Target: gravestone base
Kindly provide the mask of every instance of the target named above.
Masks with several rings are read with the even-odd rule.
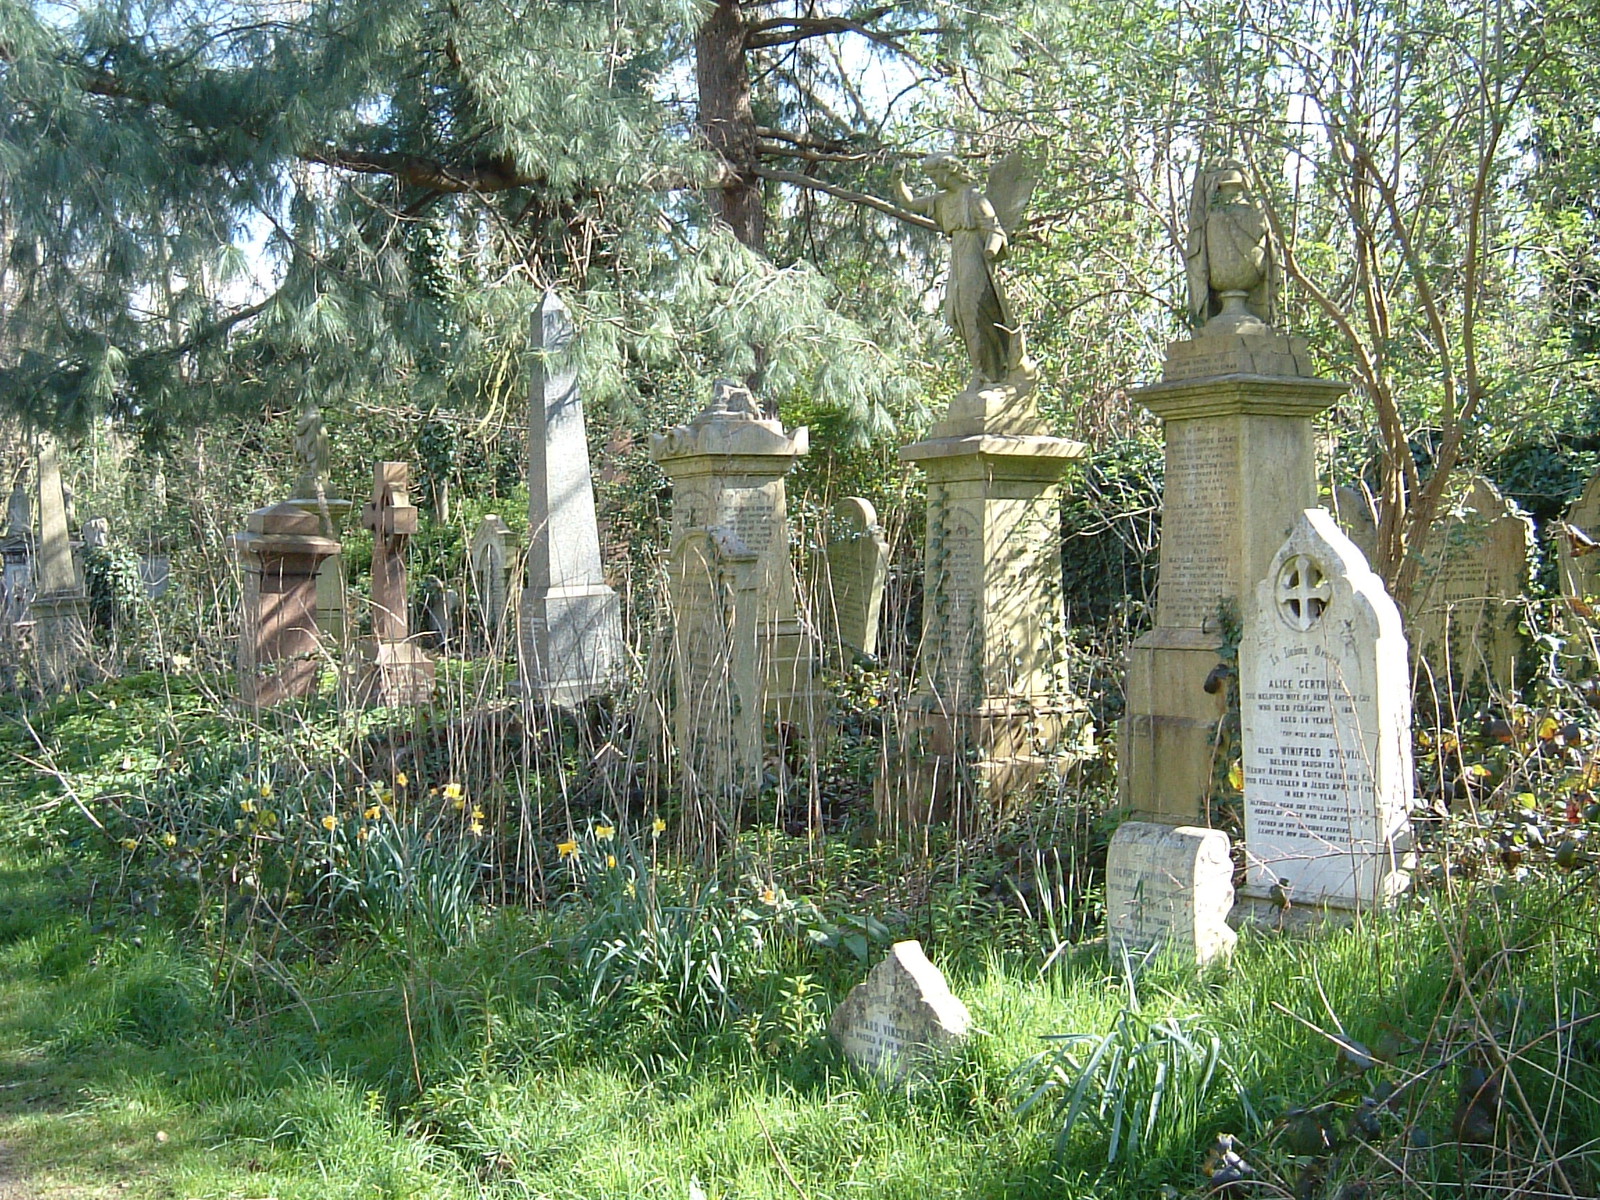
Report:
[[[431,701],[434,689],[436,668],[434,660],[425,650],[411,642],[380,641],[369,638],[362,641],[353,691],[353,702],[361,707],[396,707],[425,705]]]
[[[1130,650],[1126,689],[1127,708],[1121,749],[1120,800],[1122,806],[1157,821],[1190,822],[1205,811],[1212,789],[1215,737],[1225,709],[1225,689],[1218,687],[1214,695],[1205,693],[1204,684],[1219,663],[1217,635],[1197,630],[1157,628],[1138,639]]]
[[[764,639],[763,659],[767,665],[764,694],[767,717],[783,729],[786,736],[798,737],[803,746],[813,754],[823,750],[831,738],[832,725],[829,716],[829,697],[818,678],[818,657],[816,643],[796,621],[783,622]]]
[[[1355,923],[1357,910],[1332,906],[1295,903],[1286,911],[1273,904],[1269,899],[1241,894],[1228,917],[1228,923],[1236,930],[1253,928],[1295,935],[1307,935],[1322,931],[1346,928]]]
[[[524,589],[520,611],[523,684],[529,697],[536,702],[570,708],[614,688],[623,668],[619,597],[604,583],[542,589]]]
[[[1220,830],[1136,820],[1122,823],[1113,834],[1107,854],[1107,937],[1112,951],[1139,955],[1159,946],[1200,966],[1228,957],[1238,937],[1227,921],[1234,904],[1233,871],[1228,836]]]
[[[41,689],[48,693],[76,690],[80,667],[87,661],[89,648],[88,626],[89,602],[83,593],[57,593],[34,596],[29,605],[37,674]]]
[[[991,704],[986,711],[947,714],[913,707],[904,715],[899,747],[893,752],[875,784],[875,815],[880,831],[913,829],[932,823],[950,823],[967,832],[1001,816],[1081,752],[1092,748],[1093,729],[1086,710],[1063,705],[1046,708]]]

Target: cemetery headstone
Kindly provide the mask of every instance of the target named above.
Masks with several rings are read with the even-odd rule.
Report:
[[[422,589],[424,645],[445,653],[454,653],[463,632],[461,618],[462,604],[460,594],[456,589],[448,587],[436,576],[425,577]]]
[[[1202,966],[1230,954],[1238,937],[1226,921],[1235,901],[1229,839],[1222,830],[1130,820],[1117,828],[1112,837],[1106,881],[1107,929],[1113,946],[1137,955],[1161,946]]]
[[[34,569],[34,594],[29,605],[40,685],[49,693],[75,688],[79,671],[88,654],[88,600],[82,576],[75,559],[69,533],[66,500],[60,472],[57,444],[52,436],[39,434],[37,458],[39,491],[40,532]]]
[[[1569,507],[1556,539],[1561,590],[1571,612],[1578,618],[1591,619],[1596,615],[1594,598],[1600,595],[1600,472],[1596,472],[1588,481],[1580,495]]]
[[[250,706],[265,706],[316,692],[326,647],[317,622],[316,576],[322,563],[339,549],[337,542],[320,534],[317,516],[288,502],[253,511],[246,519],[246,530],[227,539],[238,559],[243,577],[241,630],[237,655],[240,698]]]
[[[1246,843],[1246,896],[1270,900],[1273,885],[1285,882],[1295,906],[1365,909],[1381,904],[1406,885],[1413,778],[1410,743],[1411,707],[1406,648],[1399,612],[1382,583],[1324,508],[1307,509],[1260,582],[1239,653]]]
[[[714,385],[711,403],[696,418],[652,438],[652,455],[672,482],[672,544],[698,529],[719,528],[730,531],[757,560],[754,624],[763,679],[760,706],[773,722],[813,745],[825,734],[826,702],[818,677],[815,633],[802,624],[796,607],[794,574],[789,552],[785,476],[810,446],[806,428],[787,433],[779,420],[765,417],[747,389],[724,379]]]
[[[368,706],[392,706],[426,704],[432,696],[436,668],[431,656],[410,638],[407,576],[405,560],[406,545],[418,527],[417,508],[409,501],[409,467],[403,462],[381,462],[375,466],[373,495],[363,510],[362,524],[374,532],[371,596],[373,634],[361,645],[361,664],[356,677],[356,702]]]
[[[882,600],[888,572],[889,549],[873,505],[862,497],[846,497],[833,506],[837,532],[824,553],[824,570],[815,604],[844,656],[858,655],[872,660],[876,655]]]
[[[470,539],[468,553],[474,588],[474,608],[491,653],[497,651],[502,644],[509,614],[512,594],[511,581],[514,535],[504,520],[494,513],[483,517]]]
[[[28,606],[33,594],[32,574],[35,545],[31,499],[25,484],[25,472],[15,483],[8,501],[7,526],[0,545],[0,592],[3,597],[3,615],[0,620],[7,636],[16,637],[27,622]]]
[[[1517,660],[1521,647],[1519,602],[1527,590],[1533,534],[1532,521],[1483,477],[1470,478],[1463,499],[1435,524],[1422,551],[1423,564],[1408,626],[1418,674],[1434,686],[1463,688],[1482,676],[1497,695],[1508,696],[1515,686]]]
[[[592,478],[580,388],[572,348],[574,332],[568,312],[553,291],[546,294],[532,318],[529,441],[529,529],[528,584],[520,607],[520,645],[524,681],[530,697],[550,704],[573,705],[611,689],[623,669],[624,653],[619,599],[603,576]]]
[[[1341,484],[1332,490],[1332,508],[1338,524],[1371,564],[1376,561],[1378,532],[1376,515],[1373,504],[1362,489]]]
[[[1192,196],[1186,262],[1194,336],[1168,345],[1162,379],[1135,394],[1163,423],[1165,459],[1155,627],[1131,647],[1118,767],[1120,804],[1131,813],[1108,857],[1108,878],[1141,879],[1151,843],[1161,847],[1173,879],[1201,879],[1209,869],[1214,839],[1141,831],[1139,823],[1196,831],[1206,828],[1214,785],[1215,736],[1225,712],[1227,690],[1216,686],[1212,675],[1229,632],[1253,607],[1256,582],[1318,492],[1312,420],[1348,389],[1345,384],[1315,377],[1306,341],[1276,329],[1277,252],[1243,166],[1228,161],[1199,173]],[[1138,938],[1136,914],[1127,909],[1111,916],[1110,935]],[[1225,935],[1214,928],[1195,942],[1197,959]],[[1180,852],[1195,855],[1192,868],[1171,861]]]
[[[899,1082],[919,1072],[939,1056],[958,1048],[969,1036],[972,1021],[965,1005],[952,993],[944,977],[927,958],[919,942],[910,940],[895,943],[886,959],[879,963],[836,1009],[829,1023],[830,1035],[847,1060],[856,1067]]]
[[[757,625],[761,559],[730,529],[715,527],[691,529],[676,541],[666,568],[671,617],[672,681],[671,724],[685,776],[685,792],[715,800],[738,801],[754,796],[761,786],[763,765],[761,682]],[[692,810],[708,823],[702,834],[715,838],[710,812],[698,806]]]
[[[289,503],[317,515],[320,535],[339,543],[347,515],[354,507],[354,501],[329,494],[332,446],[319,406],[310,402],[297,418],[294,428],[294,455],[299,469]],[[344,647],[347,630],[347,592],[342,554],[336,553],[323,561],[317,576],[317,624],[334,647]],[[153,597],[163,594],[170,576],[170,556],[163,564],[158,553],[146,556],[146,590]]]

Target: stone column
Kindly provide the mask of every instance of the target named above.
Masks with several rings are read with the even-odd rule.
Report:
[[[567,311],[552,291],[545,295],[533,317],[530,349],[532,381],[529,428],[529,528],[528,585],[523,594],[520,617],[522,669],[529,696],[549,704],[572,705],[610,690],[624,666],[624,649],[618,596],[604,580],[581,394],[571,350],[573,328]]]
[[[790,557],[784,477],[810,446],[807,428],[785,433],[780,421],[763,417],[748,390],[726,381],[717,381],[711,405],[691,421],[654,437],[651,453],[673,485],[672,545],[698,529],[721,528],[732,534],[757,560],[755,624],[762,675],[763,712],[805,741],[814,744],[825,728],[825,705],[817,679],[817,649],[815,640],[801,624],[796,610],[794,572]]]
[[[71,547],[65,496],[60,473],[57,446],[53,436],[41,433],[38,439],[38,469],[40,533],[34,570],[34,594],[29,604],[39,680],[44,691],[53,693],[75,688],[79,668],[88,656],[88,602],[84,583]]]
[[[320,535],[318,516],[288,502],[254,511],[246,519],[246,530],[228,539],[243,572],[242,624],[237,656],[239,693],[244,703],[254,706],[272,705],[286,699],[315,694],[326,646],[317,624],[316,583],[320,566],[339,550],[339,542]]]
[[[1169,345],[1162,381],[1135,393],[1163,423],[1166,448],[1156,626],[1132,646],[1127,677],[1127,711],[1119,742],[1119,802],[1133,817],[1115,832],[1108,855],[1108,898],[1125,897],[1107,914],[1112,935],[1139,949],[1164,936],[1181,953],[1192,953],[1202,962],[1232,946],[1232,934],[1216,920],[1197,930],[1196,913],[1225,912],[1233,894],[1224,833],[1207,829],[1216,733],[1226,710],[1227,687],[1214,675],[1227,633],[1237,637],[1255,589],[1302,512],[1318,498],[1312,419],[1347,390],[1347,385],[1314,377],[1304,341],[1265,327],[1249,333],[1204,330],[1194,338]],[[1172,878],[1184,879],[1185,906],[1158,914],[1136,898],[1169,893]]]
[[[372,636],[364,640],[360,649],[361,664],[356,677],[356,703],[368,706],[391,706],[424,704],[431,700],[436,667],[429,653],[410,640],[408,585],[404,549],[418,527],[417,508],[409,502],[409,467],[403,462],[381,462],[375,467],[373,496],[363,511],[362,522],[374,535],[371,588]]]
[[[878,821],[883,830],[954,818],[964,823],[1000,810],[1008,796],[1024,791],[1044,776],[1054,749],[1087,733],[1087,715],[1060,682],[1052,640],[1062,619],[1059,516],[1061,478],[1086,453],[1084,444],[1048,435],[1030,398],[1005,392],[1009,407],[979,404],[991,392],[964,392],[928,439],[902,448],[900,459],[917,464],[927,475],[926,572],[916,690],[875,794]]]

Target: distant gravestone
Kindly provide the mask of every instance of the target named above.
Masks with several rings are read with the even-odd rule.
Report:
[[[474,588],[474,608],[490,650],[497,650],[501,645],[508,619],[512,593],[510,576],[514,535],[504,520],[494,513],[482,518],[469,543],[469,558]]]
[[[1600,594],[1600,471],[1587,481],[1583,491],[1569,508],[1565,516],[1565,527],[1558,536],[1557,547],[1561,590],[1570,607],[1579,617],[1591,617],[1595,613],[1590,599]]]
[[[38,474],[40,531],[33,577],[35,590],[29,605],[40,684],[47,693],[69,690],[76,686],[79,668],[88,656],[88,601],[81,573],[73,555],[69,531],[66,493],[60,471],[57,443],[51,435],[38,435]]]
[[[35,545],[31,498],[26,487],[24,474],[17,479],[9,498],[6,530],[0,541],[0,571],[0,593],[3,597],[3,613],[0,624],[8,634],[15,634],[26,621],[29,603],[33,595],[32,567]]]
[[[679,538],[668,561],[667,578],[672,621],[672,727],[689,794],[738,799],[754,796],[762,783],[762,676],[758,645],[759,557],[729,529],[715,527],[691,530]]]
[[[1435,524],[1422,550],[1423,566],[1408,628],[1418,670],[1432,680],[1464,687],[1481,675],[1498,693],[1507,694],[1515,687],[1516,662],[1521,647],[1519,602],[1527,588],[1533,524],[1514,503],[1507,502],[1488,480],[1474,476],[1461,503]]]
[[[1357,547],[1370,565],[1377,560],[1378,534],[1376,514],[1372,502],[1361,488],[1341,485],[1332,490],[1333,512],[1340,527]]]
[[[436,575],[425,577],[422,591],[425,644],[447,653],[454,653],[461,635],[461,597],[458,591],[445,585]]]
[[[855,1067],[897,1080],[905,1079],[934,1058],[960,1046],[970,1033],[971,1017],[965,1005],[950,990],[941,972],[928,960],[917,940],[897,942],[886,959],[855,987],[835,1011],[829,1023],[830,1034],[838,1048]]]
[[[619,599],[604,578],[581,392],[572,347],[574,332],[569,314],[556,295],[550,291],[533,314],[530,345],[532,381],[529,416],[529,534],[528,583],[520,609],[520,647],[525,684],[531,697],[551,704],[573,705],[611,689],[623,670],[624,652]]]
[[[1237,937],[1226,921],[1234,903],[1233,870],[1228,835],[1219,829],[1166,826],[1151,822],[1129,821],[1113,832],[1106,881],[1107,933],[1114,950],[1119,947],[1138,954],[1161,946],[1202,966],[1231,952]]]
[[[436,666],[430,656],[410,638],[407,575],[405,557],[408,540],[418,529],[417,509],[409,500],[409,466],[402,462],[385,461],[375,465],[373,495],[363,510],[362,524],[373,532],[371,595],[372,637],[363,640],[356,682],[357,702],[367,706],[425,705],[432,697]]]
[[[1246,895],[1267,899],[1275,882],[1287,879],[1294,903],[1356,909],[1375,906],[1405,886],[1413,780],[1410,743],[1411,706],[1405,640],[1398,609],[1356,548],[1325,509],[1307,509],[1259,585],[1239,653],[1246,843]]]
[[[826,549],[823,583],[817,602],[826,625],[833,630],[838,645],[845,651],[869,658],[875,658],[883,593],[887,578],[889,550],[873,505],[862,497],[847,497],[835,504],[836,534]]]

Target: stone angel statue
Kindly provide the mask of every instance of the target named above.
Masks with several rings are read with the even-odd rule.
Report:
[[[1207,333],[1261,333],[1274,324],[1281,280],[1279,263],[1264,214],[1249,193],[1248,177],[1243,163],[1227,159],[1208,170],[1198,169],[1190,206],[1188,236],[1185,255],[1190,316]]]
[[[319,407],[312,403],[305,408],[297,419],[294,429],[294,453],[301,468],[292,494],[294,499],[320,499],[325,495],[329,479],[332,452],[331,441],[324,425]]]
[[[973,369],[969,390],[998,385],[1032,383],[1032,365],[1025,359],[1023,338],[996,274],[996,266],[1006,258],[1009,236],[1020,221],[1037,179],[1034,167],[1019,155],[1008,155],[991,169],[985,190],[980,190],[968,168],[951,154],[937,153],[922,159],[922,168],[939,190],[925,196],[914,196],[897,175],[895,182],[897,200],[908,211],[930,217],[950,241],[950,267],[944,306],[946,319],[968,353]]]

